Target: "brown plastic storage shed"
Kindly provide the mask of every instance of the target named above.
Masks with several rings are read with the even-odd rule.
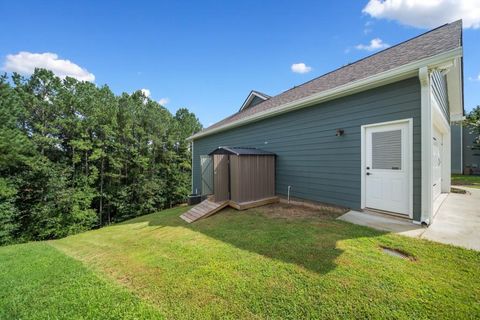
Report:
[[[216,202],[230,200],[239,203],[244,203],[269,198],[275,196],[275,159],[276,155],[274,153],[254,148],[220,147],[209,153],[213,157],[214,171],[214,198]]]

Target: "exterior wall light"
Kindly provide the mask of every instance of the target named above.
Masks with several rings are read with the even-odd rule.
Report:
[[[336,136],[343,136],[344,134],[344,130],[342,129],[336,129]]]

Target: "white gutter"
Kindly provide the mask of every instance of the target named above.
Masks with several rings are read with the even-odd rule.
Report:
[[[369,89],[408,78],[408,77],[418,75],[419,68],[426,66],[433,67],[445,63],[446,60],[462,57],[463,53],[462,46],[452,50],[427,58],[416,61],[363,79],[357,80],[341,86],[314,94],[307,97],[290,102],[271,109],[262,111],[230,123],[198,133],[187,138],[187,140],[192,140],[203,137],[256,121],[277,115],[306,107],[316,103],[323,102]]]

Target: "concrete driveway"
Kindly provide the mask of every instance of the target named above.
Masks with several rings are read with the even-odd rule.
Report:
[[[480,251],[480,189],[461,187],[463,189],[467,190],[467,194],[450,193],[445,200],[439,209],[432,223],[423,233],[420,237],[430,240],[450,244]]]
[[[467,194],[450,193],[443,202],[433,220],[433,223],[427,228],[412,224],[410,221],[376,214],[354,211],[349,211],[338,219],[353,223],[366,226],[385,231],[388,231],[411,237],[415,237],[476,250],[480,252],[480,189],[461,187],[462,189],[467,190]]]

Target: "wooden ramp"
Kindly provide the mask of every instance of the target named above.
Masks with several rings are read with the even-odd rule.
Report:
[[[199,204],[192,208],[188,211],[180,216],[184,220],[189,223],[191,223],[200,219],[210,216],[219,211],[225,207],[229,205],[229,201],[217,202],[212,201],[208,199],[206,199]]]

